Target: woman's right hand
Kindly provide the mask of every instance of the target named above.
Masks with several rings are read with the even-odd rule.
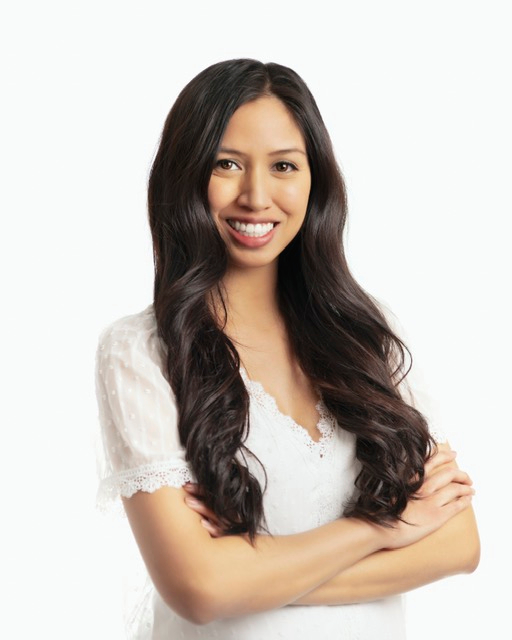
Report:
[[[438,445],[438,450],[425,465],[425,479],[420,489],[409,501],[407,506],[402,515],[402,520],[397,522],[392,528],[381,527],[384,539],[384,549],[395,549],[407,546],[425,537],[438,529],[453,517],[470,506],[475,491],[472,486],[472,481],[467,473],[459,469],[455,463],[456,454],[446,444]]]

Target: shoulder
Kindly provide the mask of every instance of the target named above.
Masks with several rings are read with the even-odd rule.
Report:
[[[382,302],[379,302],[379,308],[393,333],[406,345],[407,349],[405,367],[408,371],[406,375],[398,385],[398,389],[405,402],[417,409],[426,418],[431,435],[437,444],[447,443],[447,437],[441,425],[442,421],[438,404],[428,391],[428,385],[422,368],[418,365],[417,360],[408,349],[409,339],[404,327],[390,307]]]
[[[126,343],[127,339],[131,341],[137,339],[142,342],[153,342],[157,336],[157,327],[153,304],[151,304],[143,310],[137,313],[123,316],[115,320],[103,328],[99,335],[99,341],[100,345],[104,344],[113,345],[120,342]]]
[[[138,359],[148,358],[161,365],[163,356],[165,352],[165,343],[159,338],[153,304],[151,304],[139,312],[121,317],[106,325],[99,333],[97,355],[99,360],[125,358],[136,355]]]

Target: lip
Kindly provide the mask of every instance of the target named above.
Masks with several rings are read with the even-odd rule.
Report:
[[[262,223],[269,222],[274,222],[274,226],[268,233],[263,236],[257,237],[253,237],[245,236],[241,234],[229,224],[226,219],[226,226],[230,234],[237,243],[250,248],[258,248],[265,245],[271,241],[279,223],[274,221],[268,221],[258,220],[256,221]],[[248,223],[252,222],[250,219],[230,218],[230,220],[237,220],[241,222]]]
[[[261,217],[241,216],[242,217],[236,216],[226,218],[226,222],[228,220],[237,221],[241,223],[250,224],[248,223],[255,224],[265,224],[269,223],[278,224],[279,221],[271,219],[262,219]]]

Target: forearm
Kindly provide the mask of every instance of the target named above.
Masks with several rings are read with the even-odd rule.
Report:
[[[200,523],[200,516],[186,507],[181,490],[164,487],[152,494],[140,492],[125,501],[125,508],[137,541],[155,586],[167,604],[181,615],[197,623],[206,623],[215,619],[237,616],[285,606],[296,600],[356,562],[385,546],[387,535],[381,528],[356,519],[340,519],[312,530],[292,535],[274,537],[263,535],[258,536],[253,547],[244,536],[228,536],[213,539]]]
[[[389,529],[350,519],[341,519],[312,531],[296,535],[273,538],[262,536],[254,549],[243,538],[223,536],[220,526],[210,527],[213,546],[204,546],[205,558],[195,565],[201,570],[195,574],[198,580],[205,575],[208,587],[199,598],[206,605],[206,618],[227,617],[279,607],[296,602],[300,604],[335,604],[370,600],[411,589],[459,570],[460,534],[473,531],[476,541],[477,537],[473,514],[461,516],[470,504],[473,492],[469,477],[453,464],[453,452],[436,453],[436,459],[429,462],[429,476],[423,485],[418,499],[409,501],[404,514],[405,521]],[[411,547],[404,555],[376,554],[380,549],[396,549]],[[215,523],[215,515],[199,502],[198,512]],[[412,547],[417,540],[425,540],[425,546]],[[431,538],[432,532],[442,530],[442,534]],[[183,575],[192,575],[192,571],[184,570]]]
[[[379,537],[374,528],[363,522],[351,520],[339,520],[314,530],[296,535],[272,537],[268,536],[259,536],[254,547],[237,537],[226,537],[213,540],[214,550],[209,556],[209,578],[210,590],[205,600],[212,604],[212,612],[206,618],[222,618],[242,615],[284,606],[303,596],[380,548]]]
[[[401,549],[379,551],[361,560],[295,601],[295,605],[333,605],[365,602],[409,591],[448,576],[473,571],[478,564],[480,548],[477,529],[472,508],[466,510],[448,522],[441,528],[420,541]]]
[[[367,567],[360,561],[382,549],[397,549],[413,545],[418,540],[422,540],[464,511],[470,503],[473,491],[467,474],[451,466],[434,474],[423,483],[421,498],[408,502],[404,515],[405,521],[390,529],[352,518],[342,518],[307,532],[283,536],[258,536],[253,547],[244,536],[224,536],[218,526],[216,533],[201,526],[203,515],[211,521],[217,517],[196,499],[196,511],[188,507],[190,496],[184,489],[163,487],[152,493],[138,492],[123,502],[136,539],[154,584],[167,604],[181,615],[197,623],[206,623],[215,619],[238,616],[281,607],[304,598],[327,598],[334,603],[379,597],[373,594],[357,595],[357,578],[346,583],[346,570],[360,562],[357,575],[361,586],[372,572],[376,593],[381,589],[379,580],[391,584],[383,589],[402,590],[410,587],[411,574],[424,572],[423,582],[428,581],[428,565],[417,564],[420,553],[398,557],[390,564],[383,561],[386,556],[375,556],[375,561],[381,558],[375,570]],[[332,579],[339,576],[330,586],[341,584],[339,595],[334,591],[311,593]],[[434,556],[435,547],[424,549],[424,556]],[[438,454],[437,466],[450,456]],[[343,586],[352,585],[348,594],[341,594]],[[410,575],[406,568],[408,563],[416,564]],[[446,573],[446,563],[440,562],[441,569]],[[445,545],[442,539],[437,544]]]

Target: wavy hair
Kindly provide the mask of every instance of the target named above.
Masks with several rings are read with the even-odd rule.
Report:
[[[215,64],[202,71],[182,90],[167,117],[149,178],[148,211],[154,250],[154,306],[159,336],[165,345],[167,374],[178,405],[180,438],[207,504],[233,534],[247,532],[252,542],[259,527],[264,528],[263,489],[246,464],[249,452],[243,444],[249,428],[249,396],[240,374],[240,356],[211,310],[212,291],[222,297],[222,280],[228,264],[226,248],[209,211],[207,192],[218,149],[230,118],[239,106],[265,95],[276,96],[286,106],[304,136],[311,173],[311,189],[305,220],[299,233],[279,256],[278,276],[279,304],[299,363],[342,428],[356,435],[356,455],[360,463],[354,495],[344,514],[388,526],[401,517],[407,503],[422,484],[425,464],[434,447],[425,418],[404,399],[398,388],[408,371],[406,364],[407,348],[392,330],[375,301],[356,283],[348,267],[342,242],[347,213],[346,188],[327,131],[315,101],[305,82],[290,67],[248,59],[234,59]]]

